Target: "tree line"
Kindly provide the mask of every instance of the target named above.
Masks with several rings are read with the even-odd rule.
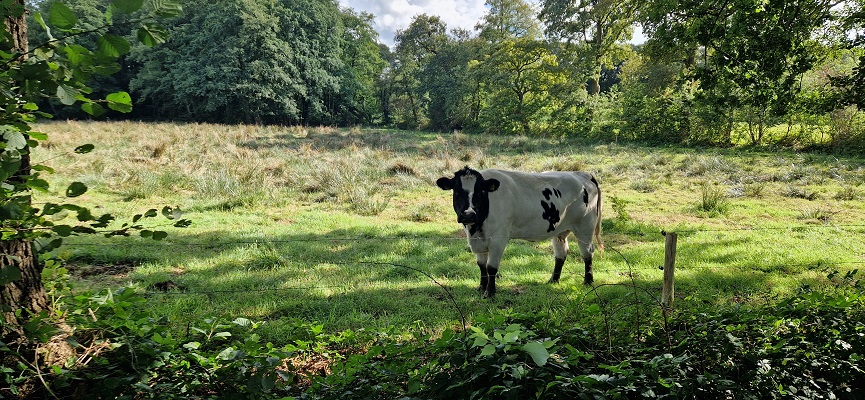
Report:
[[[91,83],[95,92],[129,91],[137,104],[131,118],[231,123],[392,126],[397,128],[535,135],[582,136],[670,143],[732,144],[737,134],[753,144],[811,145],[816,131],[830,138],[822,144],[861,148],[865,139],[865,118],[860,110],[865,102],[865,3],[861,0],[678,0],[647,2],[632,0],[542,0],[537,6],[525,0],[488,0],[488,13],[472,31],[449,28],[437,15],[416,15],[409,26],[397,33],[393,48],[383,45],[372,25],[373,15],[340,7],[335,0],[188,0],[181,16],[165,21],[166,44],[152,48],[140,44],[122,58],[120,73]],[[111,0],[61,0],[83,20],[97,26]],[[628,43],[637,24],[648,38],[640,46]],[[65,39],[89,48],[100,45],[81,35]],[[35,5],[47,14],[55,0],[46,0]],[[32,28],[31,42],[43,42],[43,32]],[[76,117],[77,113],[54,108],[56,115]],[[784,127],[769,139],[772,127]]]

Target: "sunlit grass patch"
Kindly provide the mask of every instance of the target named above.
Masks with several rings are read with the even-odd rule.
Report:
[[[328,330],[355,329],[440,332],[444,327],[459,326],[459,308],[470,320],[491,311],[528,312],[547,311],[558,321],[577,322],[592,303],[618,311],[623,319],[637,284],[640,302],[651,304],[651,294],[660,295],[664,246],[662,231],[680,231],[677,261],[677,300],[687,307],[688,298],[718,303],[759,302],[808,284],[819,288],[830,268],[844,272],[861,267],[865,230],[845,227],[860,224],[865,208],[859,187],[865,180],[863,159],[749,151],[654,148],[580,140],[354,129],[173,124],[59,122],[37,127],[50,135],[51,145],[35,149],[37,159],[51,159],[62,175],[48,176],[53,182],[85,181],[91,189],[78,200],[122,217],[165,205],[180,206],[194,224],[185,230],[163,227],[171,235],[161,243],[132,238],[71,237],[58,253],[72,265],[128,265],[124,273],[105,280],[76,276],[82,290],[123,284],[149,294],[149,306],[179,322],[217,315],[268,320],[262,335],[277,343],[289,334],[285,321],[298,319],[325,324]],[[466,166],[524,170],[577,169],[593,173],[601,183],[604,205],[602,226],[607,250],[594,258],[595,288],[582,286],[583,265],[574,242],[559,285],[547,285],[554,264],[549,241],[536,243],[514,240],[508,245],[500,269],[502,276],[497,299],[483,300],[476,290],[480,273],[453,213],[451,196],[434,185],[435,179]],[[75,145],[96,143],[94,154],[66,155]],[[170,280],[184,289],[155,293],[153,284]],[[37,195],[37,202],[57,201],[60,192]]]

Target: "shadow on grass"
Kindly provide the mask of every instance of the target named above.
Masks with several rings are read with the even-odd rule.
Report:
[[[105,262],[136,264],[128,279],[148,292],[155,312],[170,316],[177,326],[187,326],[212,316],[273,321],[266,330],[268,339],[278,343],[283,334],[279,320],[298,319],[325,324],[328,330],[360,329],[433,332],[472,321],[473,317],[497,310],[512,313],[547,313],[562,323],[580,324],[588,313],[598,313],[629,326],[657,311],[663,275],[636,265],[634,278],[616,276],[614,265],[622,265],[622,259],[639,260],[647,250],[642,247],[623,250],[621,255],[608,251],[595,264],[595,288],[582,285],[582,261],[571,253],[560,284],[547,284],[552,268],[552,256],[547,249],[538,250],[535,243],[511,241],[503,261],[497,297],[483,300],[477,290],[478,270],[463,238],[442,234],[418,233],[407,229],[393,231],[386,237],[375,237],[373,228],[361,227],[316,233],[287,233],[277,236],[234,235],[226,232],[175,236],[170,244],[131,238],[93,243],[99,254],[88,253],[86,246],[74,246],[79,253],[72,262],[99,260]],[[731,269],[690,269],[685,258],[678,263],[676,285],[678,306],[686,307],[689,301],[724,303],[771,291],[770,275],[756,271],[745,273]],[[746,238],[712,241],[686,241],[679,246],[682,257],[708,252],[711,263],[730,263],[733,255],[718,250],[747,244]],[[177,283],[180,289],[163,292],[152,290],[154,283],[167,280]],[[663,253],[662,244],[656,251]]]

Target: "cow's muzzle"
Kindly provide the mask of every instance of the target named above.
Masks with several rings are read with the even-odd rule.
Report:
[[[468,210],[458,214],[457,217],[458,223],[465,224],[473,224],[477,222],[478,217],[476,213],[472,210]]]

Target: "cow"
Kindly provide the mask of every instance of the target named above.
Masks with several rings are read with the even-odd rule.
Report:
[[[568,234],[574,233],[585,266],[584,285],[593,284],[592,258],[595,247],[592,237],[602,251],[601,232],[601,194],[598,182],[591,174],[584,172],[563,172],[555,171],[535,173],[490,169],[478,171],[467,166],[450,177],[441,177],[435,182],[440,189],[453,191],[453,206],[459,223],[464,227],[469,247],[475,256],[480,272],[480,284],[478,289],[486,299],[496,294],[496,278],[505,247],[511,238],[533,241],[552,239],[555,262],[552,276],[548,283],[558,283],[568,250]]]

